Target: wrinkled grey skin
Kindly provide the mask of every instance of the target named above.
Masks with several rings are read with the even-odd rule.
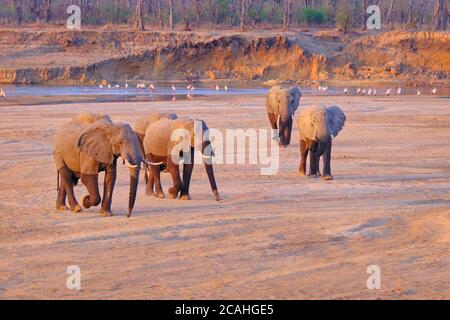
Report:
[[[143,159],[145,159],[145,153],[143,143],[145,136],[146,131],[149,126],[155,122],[161,119],[167,119],[174,120],[178,118],[175,113],[155,112],[149,112],[149,113],[139,118],[136,122],[133,128],[138,136],[139,141],[139,145]],[[145,183],[148,184],[148,168],[147,164],[143,161],[144,173]]]
[[[295,87],[287,89],[280,86],[275,86],[270,89],[266,99],[266,109],[272,129],[278,130],[279,145],[287,147],[290,143],[293,119],[295,112],[298,108],[301,96],[301,92],[299,88]]]
[[[83,198],[83,206],[87,208],[101,204],[100,213],[105,216],[111,215],[111,202],[117,174],[117,158],[121,157],[130,169],[130,183],[128,216],[130,216],[134,207],[137,191],[140,166],[142,159],[137,136],[128,124],[118,123],[114,124],[108,116],[91,114],[82,114],[75,117],[69,123],[65,124],[57,134],[55,138],[54,159],[60,178],[58,182],[58,196],[55,207],[59,210],[66,210],[65,199],[67,195],[71,211],[80,212],[81,208],[74,196],[73,187],[80,179],[90,193]],[[101,170],[105,172],[103,200],[100,196],[98,185],[98,174]]]
[[[332,140],[337,136],[344,126],[346,120],[346,116],[340,108],[336,106],[326,107],[322,105],[303,109],[298,118],[298,126],[300,134],[300,146],[301,158],[299,170],[302,175],[306,175],[306,161],[309,151],[310,155],[310,177],[317,177],[320,175],[319,166],[319,160],[322,155],[324,164],[323,175],[323,180],[332,180],[331,167],[331,156]]]
[[[165,197],[164,193],[162,189],[160,175],[161,167],[165,166],[172,177],[173,185],[169,190],[169,194],[170,198],[184,200],[189,200],[190,196],[189,191],[192,172],[194,168],[194,150],[201,150],[203,161],[210,185],[216,200],[220,200],[213,169],[212,160],[213,153],[211,143],[207,135],[208,131],[208,127],[203,120],[184,119],[162,119],[150,125],[147,129],[144,140],[144,148],[146,157],[145,162],[150,166],[150,173],[148,181],[146,194],[155,196],[159,198]],[[179,131],[183,132],[183,139],[173,140],[172,135]],[[182,159],[184,160],[183,165],[182,181],[180,175],[179,164]],[[185,143],[182,150],[178,148],[181,141]],[[195,123],[202,125],[197,128],[195,127]],[[196,141],[196,135],[201,135],[198,140]],[[194,145],[196,142],[200,145]]]

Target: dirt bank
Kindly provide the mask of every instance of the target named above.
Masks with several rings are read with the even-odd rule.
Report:
[[[392,32],[375,35],[357,34],[345,35],[333,30],[313,32],[292,32],[282,33],[272,32],[262,33],[204,32],[148,32],[138,33],[130,31],[28,31],[4,30],[0,32],[0,83],[94,84],[104,80],[111,82],[143,79],[147,80],[170,79],[191,80],[218,79],[263,80],[275,79],[300,81],[349,80],[405,81],[449,84],[450,75],[450,35],[443,33],[415,32]]]

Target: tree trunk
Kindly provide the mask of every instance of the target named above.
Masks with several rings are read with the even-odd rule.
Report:
[[[161,0],[157,0],[157,6],[159,27],[160,27],[162,31],[164,28],[164,20],[163,16]]]
[[[169,27],[172,31],[173,29],[173,0],[168,0],[169,10]]]
[[[435,30],[446,30],[448,26],[448,12],[447,1],[445,0],[435,0],[434,12],[433,17],[433,26]]]
[[[361,20],[362,30],[366,31],[365,30],[367,29],[366,16],[367,4],[367,0],[364,0],[363,3],[362,9],[361,14],[362,12],[361,18]]]
[[[144,24],[143,13],[144,15],[143,8],[143,0],[137,0],[136,3],[136,10],[135,14],[136,24],[135,26],[137,31],[144,31],[145,29]]]
[[[184,29],[186,31],[190,31],[191,29],[190,30],[189,14],[188,9],[189,5],[188,0],[182,0],[181,2],[182,6],[183,14]]]
[[[17,22],[18,26],[21,26],[23,19],[23,15],[22,0],[17,0],[15,1],[16,7],[16,14]]]
[[[240,30],[243,31],[245,30],[245,24],[246,6],[246,0],[241,0],[241,9],[240,26]]]
[[[395,0],[391,0],[391,1],[388,12],[387,11],[386,21],[388,24],[391,23],[391,29],[393,29],[392,10],[393,11]]]

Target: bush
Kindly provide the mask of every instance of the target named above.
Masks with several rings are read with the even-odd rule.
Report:
[[[299,23],[305,23],[309,25],[313,24],[317,24],[319,25],[323,24],[327,22],[328,18],[324,10],[322,9],[307,8],[303,8],[300,12],[299,19],[298,18]]]

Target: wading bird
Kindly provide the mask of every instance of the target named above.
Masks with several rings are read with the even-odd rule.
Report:
[[[358,87],[356,94],[359,95],[361,93],[361,89],[359,88]]]
[[[386,96],[390,96],[392,92],[392,89],[387,89],[386,92]]]
[[[348,94],[348,90],[346,87],[344,90],[344,94],[347,95]]]
[[[419,89],[417,89],[417,96],[421,96],[421,93]]]
[[[220,90],[219,85],[216,85],[216,91],[219,91]]]
[[[148,88],[150,89],[148,90],[155,91],[156,90],[155,86],[151,83]]]
[[[176,89],[174,85],[173,86],[172,84],[172,89],[175,93]]]
[[[402,89],[400,86],[397,90],[397,95],[401,95],[402,93]]]
[[[228,88],[226,84],[224,87],[225,92],[226,91],[228,91]]]
[[[5,99],[6,99],[6,95],[3,89],[4,88],[0,88],[0,98]]]
[[[432,93],[433,95],[437,95],[437,88],[433,88]]]

